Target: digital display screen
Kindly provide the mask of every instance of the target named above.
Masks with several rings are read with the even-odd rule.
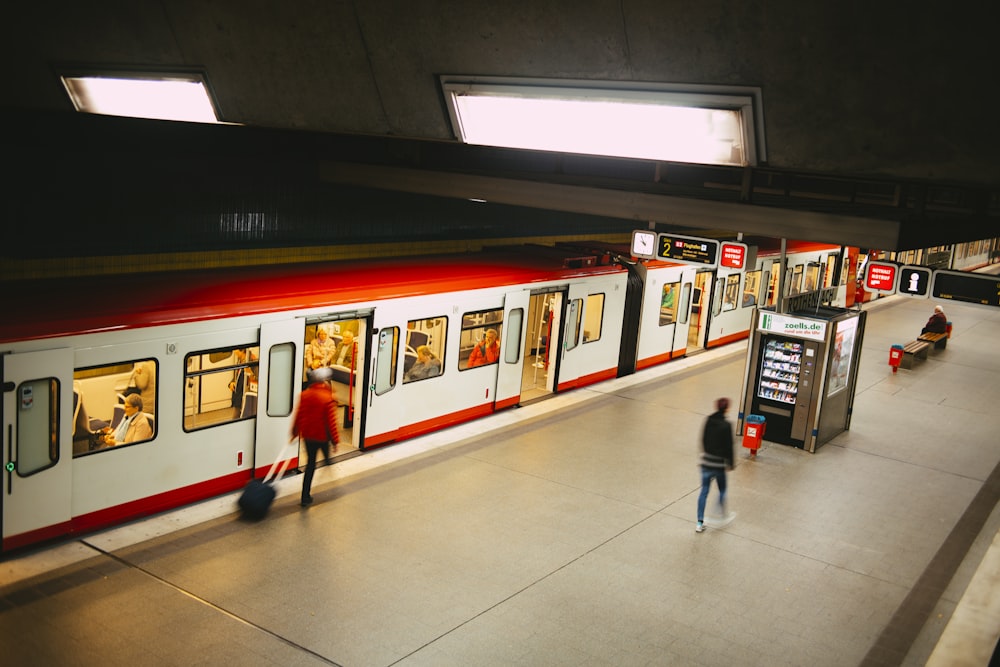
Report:
[[[935,271],[933,280],[932,297],[991,306],[1000,306],[1000,277],[987,275],[959,272]]]
[[[719,247],[719,242],[715,240],[667,234],[660,233],[658,237],[659,243],[657,256],[662,259],[672,261],[710,266],[716,266],[718,261]]]

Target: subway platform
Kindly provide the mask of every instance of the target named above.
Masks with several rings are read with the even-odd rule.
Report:
[[[268,518],[255,524],[239,519],[234,495],[0,561],[0,635],[5,665],[339,665],[350,666],[591,665],[987,665],[999,632],[1000,545],[991,547],[1000,529],[1000,311],[944,303],[955,330],[947,347],[895,375],[888,364],[890,346],[914,339],[934,303],[891,296],[870,305],[851,429],[811,453],[766,441],[754,461],[737,445],[737,468],[729,475],[732,522],[695,533],[699,431],[717,396],[740,397],[746,344],[704,353],[331,465],[318,471],[311,508],[298,507],[299,475],[287,476]]]

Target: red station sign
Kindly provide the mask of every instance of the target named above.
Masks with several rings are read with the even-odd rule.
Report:
[[[720,256],[720,266],[728,268],[743,269],[747,258],[747,244],[728,242],[722,242]]]
[[[865,288],[870,291],[890,292],[894,292],[896,288],[897,270],[897,266],[891,263],[874,261],[870,261],[866,268]]]

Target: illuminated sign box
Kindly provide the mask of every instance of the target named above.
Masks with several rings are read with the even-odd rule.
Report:
[[[731,268],[741,270],[746,264],[748,253],[748,248],[746,244],[730,242],[723,242],[721,245],[720,260],[720,267]]]
[[[718,264],[719,248],[719,241],[715,240],[662,233],[658,235],[657,257],[664,260],[697,265],[714,269]]]
[[[897,264],[875,261],[870,261],[866,268],[865,288],[870,291],[874,291],[892,293],[896,291],[897,268]]]
[[[899,281],[897,291],[900,295],[918,298],[927,298],[930,291],[932,273],[932,269],[923,266],[905,265],[899,268]]]
[[[934,271],[931,293],[933,297],[963,302],[971,304],[995,307],[1000,307],[1000,277],[996,276],[964,272],[957,272],[942,270]]]

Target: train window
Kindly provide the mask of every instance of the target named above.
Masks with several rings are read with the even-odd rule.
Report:
[[[392,389],[396,383],[396,369],[397,353],[400,336],[398,327],[385,327],[378,331],[378,339],[376,355],[374,391],[376,395],[383,395]]]
[[[687,323],[689,318],[688,315],[690,310],[692,286],[690,283],[685,283],[682,288],[681,295],[680,306],[678,311],[676,311],[679,316],[679,322],[683,323]]]
[[[59,462],[59,428],[60,420],[59,407],[60,381],[54,377],[22,382],[17,388],[16,472],[21,477],[26,477],[51,467]]]
[[[802,291],[806,293],[812,292],[818,289],[819,285],[819,273],[820,267],[819,263],[811,262],[805,267],[804,280],[804,285]]]
[[[565,340],[565,349],[570,350],[579,345],[579,335],[581,327],[583,301],[580,299],[571,299],[567,305],[567,320]]]
[[[503,310],[499,309],[462,314],[462,328],[460,336],[459,370],[498,363],[501,340],[499,336],[503,322]]]
[[[193,353],[186,356],[184,431],[200,429],[256,417],[258,389],[259,346],[239,346],[235,347]]]
[[[779,261],[773,261],[768,276],[768,291],[765,306],[772,307],[776,305],[778,299],[779,289],[779,283],[781,264]]]
[[[823,289],[835,286],[836,272],[836,266],[838,259],[838,255],[832,254],[827,257],[823,283]]]
[[[507,346],[505,352],[505,362],[511,364],[520,362],[521,342],[521,335],[524,312],[522,308],[511,309],[507,319],[505,338],[507,342]]]
[[[742,303],[742,307],[751,307],[756,305],[760,299],[760,293],[762,270],[747,272],[744,284]]]
[[[722,310],[725,282],[725,278],[718,278],[712,294],[712,303],[711,312],[713,316],[719,314]]]
[[[662,326],[672,324],[677,318],[677,309],[680,286],[679,282],[670,283],[664,284],[661,295],[661,299],[659,319],[659,325]]]
[[[445,355],[445,345],[448,322],[448,318],[443,316],[416,320],[412,320],[407,323],[406,340],[406,347],[403,361],[404,365],[403,384],[438,376],[442,374]]]
[[[795,266],[792,272],[790,283],[790,294],[798,294],[802,291],[801,286],[804,266],[800,264]]]
[[[737,273],[733,273],[725,277],[725,283],[722,310],[727,311],[736,309],[740,293],[740,278],[741,274]]]
[[[600,339],[602,330],[603,312],[605,298],[605,294],[592,294],[587,297],[583,330],[583,342],[587,343],[596,341]]]
[[[74,370],[73,457],[126,445],[151,441],[156,435],[156,419],[158,365],[155,359],[142,359]]]
[[[295,345],[291,343],[281,343],[271,347],[268,354],[267,393],[267,415],[273,417],[283,417],[291,415],[294,397],[294,387]],[[255,395],[252,400],[257,400]]]

